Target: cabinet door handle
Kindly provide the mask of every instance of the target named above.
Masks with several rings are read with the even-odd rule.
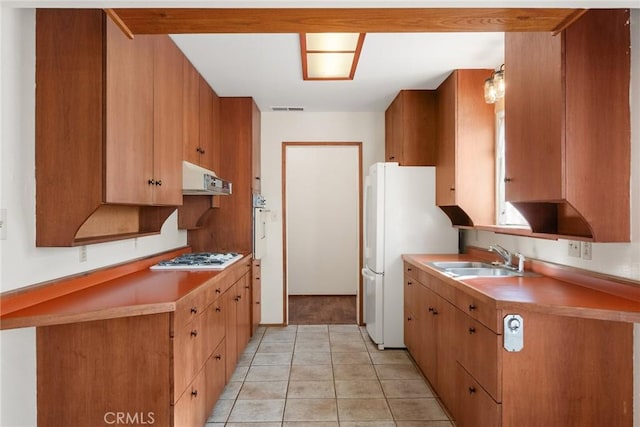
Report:
[[[477,306],[474,304],[470,304],[468,307],[470,311],[473,311],[477,309]]]
[[[162,184],[162,180],[157,180],[156,182],[155,180],[155,185],[157,186],[161,186]]]
[[[250,287],[251,286],[247,285],[246,284],[245,289],[249,289]]]
[[[221,307],[216,307],[215,310],[217,312],[221,312]]]
[[[504,180],[505,183],[509,183],[513,181],[513,179],[509,177],[505,177]]]
[[[434,309],[432,313],[434,315],[438,315],[439,314],[437,310]]]
[[[390,160],[394,160],[395,158],[395,156],[390,156],[389,158]]]
[[[192,330],[190,334],[191,334],[192,337],[196,337],[198,335],[198,331],[196,330]]]
[[[256,301],[256,305],[260,305],[260,301]]]
[[[191,391],[191,395],[194,397],[197,397],[198,393],[198,391],[194,389],[194,390]]]
[[[155,180],[153,179],[149,179],[148,181],[148,185],[153,185],[155,184]]]
[[[221,288],[216,288],[215,291],[216,294],[220,294],[221,292]]]
[[[191,307],[190,311],[192,314],[196,314],[198,311],[197,307],[193,306],[195,307]]]
[[[413,268],[409,267],[408,266],[407,271],[411,272],[413,270],[411,269]]]
[[[476,331],[477,330],[473,327],[471,327],[468,329],[469,333],[470,334],[474,334]]]
[[[238,302],[240,300],[240,296],[236,296],[234,299],[234,301]]]
[[[412,321],[413,320],[411,316],[410,315],[407,319],[407,321]]]
[[[475,387],[471,386],[468,388],[469,394],[474,394],[476,391]]]
[[[222,356],[220,355],[216,355],[215,358],[217,360],[221,360]]]
[[[407,284],[407,285],[411,285],[414,283],[412,281],[408,281]]]
[[[260,277],[256,277],[255,280],[260,280]]]
[[[260,177],[258,176],[255,177],[256,180],[260,180]]]
[[[450,190],[451,191],[455,191],[455,187],[450,187],[449,191]]]
[[[429,312],[433,312],[434,310],[434,308],[433,307],[429,307],[428,310]]]

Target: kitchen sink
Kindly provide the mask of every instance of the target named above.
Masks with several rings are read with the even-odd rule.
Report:
[[[493,277],[497,278],[504,277],[512,277],[533,276],[538,274],[526,272],[521,272],[500,266],[498,266],[488,263],[472,261],[453,261],[449,262],[441,261],[427,263],[427,265],[435,268],[444,274],[454,278],[469,277]]]
[[[449,269],[453,268],[457,269],[462,268],[495,268],[492,264],[480,262],[472,261],[452,261],[448,262],[445,261],[441,262],[432,262],[428,264],[439,269]]]

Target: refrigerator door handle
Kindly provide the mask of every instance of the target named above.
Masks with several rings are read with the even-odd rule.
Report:
[[[375,279],[375,273],[370,270],[370,269],[366,267],[361,270],[362,274],[365,279],[371,279],[371,280]]]

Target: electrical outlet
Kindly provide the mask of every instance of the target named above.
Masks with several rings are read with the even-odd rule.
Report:
[[[86,246],[81,246],[79,249],[79,262],[86,262],[87,260],[87,250]]]
[[[569,241],[568,244],[568,255],[572,257],[580,257],[581,255],[581,242],[577,241]]]
[[[592,258],[592,243],[590,242],[583,242],[582,247],[582,258],[586,260],[591,260]]]

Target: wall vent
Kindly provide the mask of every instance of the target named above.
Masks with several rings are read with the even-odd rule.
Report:
[[[272,106],[271,109],[273,111],[304,111],[304,107],[300,107],[282,106]]]

